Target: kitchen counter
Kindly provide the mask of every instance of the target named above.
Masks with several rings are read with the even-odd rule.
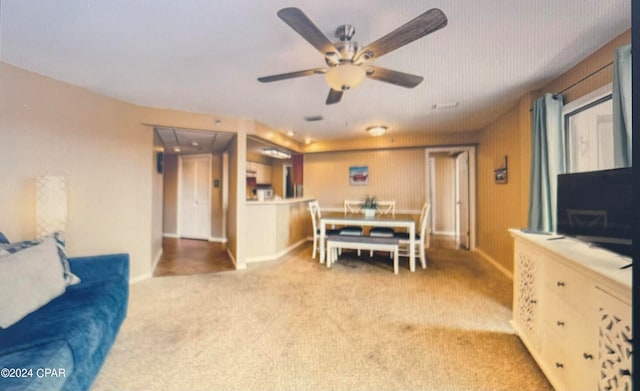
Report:
[[[249,240],[247,250],[247,263],[251,263],[275,260],[292,251],[312,237],[312,225],[308,208],[308,202],[315,199],[311,197],[298,197],[300,198],[276,199],[262,201],[250,200],[245,201],[248,207],[246,216],[247,222],[246,226]]]

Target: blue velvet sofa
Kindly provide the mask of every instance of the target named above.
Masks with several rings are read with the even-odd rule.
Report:
[[[71,271],[82,280],[79,284],[68,286],[63,294],[6,329],[0,329],[0,368],[3,372],[0,381],[0,390],[88,390],[104,361],[126,315],[129,295],[129,257],[126,253],[87,257],[69,258]]]

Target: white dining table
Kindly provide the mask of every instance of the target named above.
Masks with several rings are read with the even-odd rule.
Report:
[[[409,263],[411,272],[415,272],[415,254],[413,250],[415,247],[415,220],[409,215],[376,215],[372,217],[366,217],[360,214],[349,214],[330,212],[322,215],[320,219],[320,243],[325,243],[327,226],[348,226],[388,227],[395,228],[405,228],[409,233]],[[326,258],[326,250],[324,245],[320,245],[320,262],[324,263]]]

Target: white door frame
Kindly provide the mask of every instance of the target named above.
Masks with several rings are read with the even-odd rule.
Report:
[[[467,151],[463,151],[456,156],[456,200],[456,213],[455,222],[457,239],[461,248],[468,249],[470,244],[469,231],[469,187],[469,155]],[[467,176],[466,184],[461,185],[462,181],[460,179],[461,168],[460,157],[466,153],[467,160],[466,164]],[[467,216],[466,227],[462,227],[463,215],[461,212],[461,206],[466,202],[467,212]],[[463,194],[460,190],[466,188],[466,194]],[[461,232],[465,228],[466,232]]]
[[[207,193],[209,209],[208,228],[206,238],[201,239],[211,240],[211,214],[212,192],[211,188],[212,178],[212,154],[186,154],[178,156],[178,195],[177,200],[178,204],[177,229],[177,233],[178,237],[182,237],[182,221],[181,221],[183,212],[182,199],[183,188],[182,190],[183,162],[183,158],[205,158],[209,161],[208,168],[208,178]]]
[[[426,197],[433,193],[433,189],[430,189],[431,179],[431,169],[430,158],[431,153],[451,152],[450,153],[465,151],[469,152],[469,229],[470,233],[469,237],[470,241],[470,250],[474,250],[476,247],[476,145],[464,145],[462,146],[438,147],[429,147],[425,148],[425,188],[425,193]],[[432,205],[432,211],[435,209],[435,205]],[[436,215],[432,212],[431,216]]]

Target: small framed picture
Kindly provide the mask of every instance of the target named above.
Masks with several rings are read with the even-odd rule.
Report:
[[[351,166],[349,169],[349,181],[350,185],[368,185],[368,166]]]
[[[500,168],[495,170],[494,171],[495,183],[498,184],[507,184],[508,174],[507,168]]]

